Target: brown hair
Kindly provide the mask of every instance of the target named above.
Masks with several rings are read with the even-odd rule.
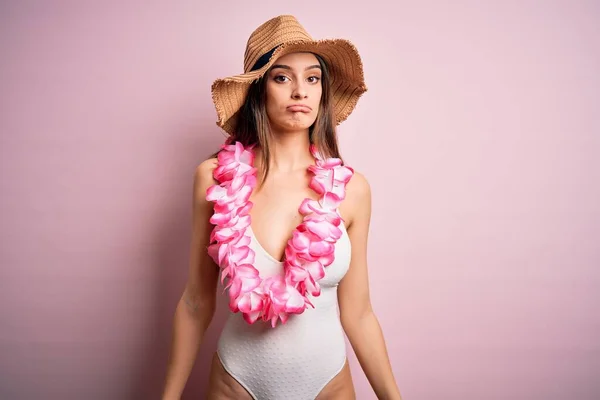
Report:
[[[266,72],[262,77],[253,82],[250,86],[243,105],[239,111],[239,115],[234,133],[227,140],[228,144],[238,141],[245,146],[256,144],[261,148],[261,163],[264,167],[259,182],[261,187],[268,175],[271,155],[269,143],[271,133],[266,109]],[[318,60],[322,70],[321,80],[322,92],[317,118],[309,130],[309,137],[310,143],[314,144],[321,155],[326,158],[331,157],[341,158],[337,140],[335,117],[333,112],[329,70],[326,63],[321,56],[313,53]],[[211,156],[218,156],[218,152]]]

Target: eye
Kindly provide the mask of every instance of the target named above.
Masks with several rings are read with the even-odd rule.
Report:
[[[310,83],[317,83],[320,79],[320,77],[316,76],[311,76],[308,78]]]
[[[277,75],[273,78],[276,82],[281,83],[285,82],[286,79],[290,79],[287,76],[283,75]]]

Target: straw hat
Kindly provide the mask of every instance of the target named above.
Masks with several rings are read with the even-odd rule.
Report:
[[[359,98],[367,89],[364,80],[362,61],[356,48],[352,43],[344,39],[313,40],[293,15],[282,15],[271,19],[259,26],[251,35],[247,43],[244,58],[244,74],[218,79],[212,85],[212,96],[218,116],[217,125],[230,134],[235,128],[239,111],[243,104],[251,83],[264,75],[279,57],[293,52],[306,51],[320,55],[328,65],[331,79],[332,104],[337,125],[346,119],[354,109]]]

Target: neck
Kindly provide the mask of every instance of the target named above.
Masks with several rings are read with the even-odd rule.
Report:
[[[301,169],[305,169],[315,161],[309,150],[310,143],[308,129],[296,132],[288,132],[280,134],[275,131],[269,144],[271,156],[270,163],[270,171],[277,172],[292,172]]]

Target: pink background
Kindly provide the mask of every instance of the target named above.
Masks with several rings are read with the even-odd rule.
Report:
[[[172,2],[13,1],[0,4],[1,259],[0,282],[0,399],[157,399],[163,382],[173,312],[186,278],[190,237],[192,177],[195,167],[222,142],[208,88],[215,78],[241,72],[246,38],[262,21],[279,14],[294,13],[315,38],[346,37],[354,42],[363,56],[369,91],[339,133],[345,160],[371,180],[373,211],[369,253],[372,300],[385,334],[395,374],[405,400],[600,399],[600,4],[590,1],[387,2],[376,0],[354,3],[340,0],[287,3],[282,1]],[[183,397],[197,398],[205,392],[208,363],[227,310],[222,302]],[[375,398],[349,347],[358,400]]]

